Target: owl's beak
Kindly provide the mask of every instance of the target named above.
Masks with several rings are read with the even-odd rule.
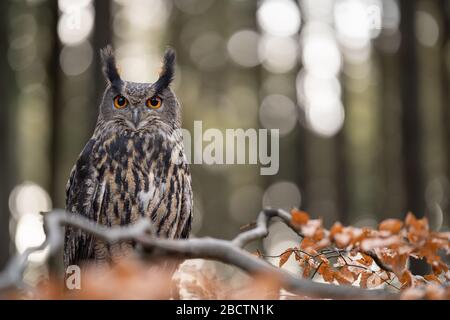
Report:
[[[141,119],[140,118],[140,113],[138,109],[134,109],[136,110],[133,110],[132,117],[132,121],[135,127],[136,128],[137,128],[139,124]]]

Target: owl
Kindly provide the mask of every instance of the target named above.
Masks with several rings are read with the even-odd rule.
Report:
[[[108,46],[100,51],[104,74],[108,83],[99,108],[99,114],[94,133],[82,151],[71,172],[66,189],[66,210],[72,214],[84,216],[100,225],[109,227],[130,225],[141,219],[151,219],[156,236],[172,239],[188,237],[191,229],[193,199],[190,170],[184,153],[181,130],[181,106],[170,85],[174,77],[175,53],[173,49],[167,49],[164,55],[162,70],[157,81],[153,83],[137,83],[124,80],[120,77],[112,48]],[[83,231],[68,226],[65,231],[64,248],[64,267],[89,263],[110,265],[133,250],[133,242],[106,243]]]

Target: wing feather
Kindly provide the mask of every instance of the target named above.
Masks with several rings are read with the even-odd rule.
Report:
[[[75,165],[72,170],[66,189],[66,210],[74,214],[79,214],[94,221],[98,215],[94,209],[94,204],[100,195],[99,189],[100,189],[97,177],[98,173],[92,163],[93,159],[93,151],[95,142],[91,139],[87,144],[81,153]],[[67,226],[65,231],[64,252],[64,265],[66,269],[70,265],[78,265],[84,261],[94,258],[94,237],[80,230]]]
[[[183,176],[184,179],[181,192],[182,192],[182,202],[180,212],[180,218],[181,216],[179,227],[179,238],[189,238],[190,232],[191,232],[193,213],[193,198],[192,183],[190,173],[187,167]]]

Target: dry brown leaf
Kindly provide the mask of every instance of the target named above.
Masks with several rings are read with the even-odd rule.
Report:
[[[431,264],[433,272],[436,275],[446,274],[449,270],[449,267],[443,262],[439,259],[440,260],[433,261]]]
[[[367,267],[368,267],[372,266],[373,262],[373,258],[368,255],[364,253],[360,253],[362,257],[356,261],[358,262]]]
[[[311,264],[305,264],[303,269],[302,276],[304,278],[308,278],[310,276],[312,268],[310,265]]]
[[[349,266],[345,266],[340,269],[340,274],[347,279],[353,283],[358,277],[358,274],[352,271],[351,271]]]
[[[437,284],[441,284],[441,282],[437,276],[433,274],[427,274],[429,275],[424,275],[424,279],[425,279],[430,282],[435,282]]]
[[[386,248],[382,248],[382,249],[378,251],[379,255],[380,258],[382,262],[392,267],[393,270],[396,275],[401,275],[403,271],[404,270],[405,270],[409,254],[400,254],[397,248],[397,250]]]
[[[311,238],[306,237],[301,241],[300,245],[300,248],[304,251],[310,254],[315,255],[317,254],[316,245],[316,244]]]
[[[342,272],[342,270],[334,272],[334,277],[340,285],[350,285],[354,282],[354,278],[352,273],[350,272]]]
[[[344,228],[342,224],[339,222],[335,222],[331,228],[330,231],[330,239],[333,240],[335,235],[342,232]]]
[[[388,231],[393,234],[395,234],[399,233],[403,225],[403,222],[397,219],[386,219],[379,224],[379,230],[382,231]]]
[[[301,231],[305,237],[313,238],[315,236],[316,232],[320,231],[322,224],[322,220],[320,219],[310,219],[306,224],[302,225]]]
[[[417,219],[412,213],[408,213],[406,219],[405,218],[405,223],[408,229],[407,236],[408,240],[412,243],[414,244],[418,244],[423,241],[428,237],[429,233],[429,227],[427,218],[425,217],[421,219]]]
[[[398,236],[390,236],[392,237],[384,238],[370,238],[362,240],[361,245],[362,250],[364,251],[368,251],[377,248],[384,248],[392,246],[392,245],[401,243],[401,238]]]
[[[325,248],[329,246],[331,243],[328,237],[324,237],[324,238],[317,242],[315,246],[316,250],[320,250]]]
[[[362,288],[367,288],[367,284],[369,277],[373,276],[372,275],[372,273],[370,272],[365,271],[361,273],[360,286]]]
[[[443,300],[448,299],[447,297],[445,288],[441,286],[434,283],[431,283],[425,286],[425,298],[431,300]]]
[[[368,289],[375,288],[379,286],[384,282],[380,275],[379,276],[376,272],[372,272],[372,275],[369,276],[366,282],[367,287]]]
[[[288,260],[294,251],[291,247],[290,249],[286,250],[283,254],[281,254],[279,262],[279,267],[281,268]]]
[[[401,294],[400,299],[405,300],[416,300],[423,299],[425,295],[425,293],[423,290],[416,288],[406,288]]]
[[[358,244],[359,243],[363,240],[372,236],[373,230],[372,230],[368,228],[364,228],[360,229],[360,228],[349,227],[349,231],[353,233],[352,239],[352,243],[354,244]]]
[[[328,282],[330,283],[334,281],[334,270],[326,263],[322,263],[319,268],[318,271],[319,274],[323,277],[324,281]]]
[[[334,235],[334,240],[338,248],[343,248],[347,247],[350,243],[352,239],[351,235],[349,233],[343,232],[342,233],[338,233]]]
[[[161,266],[150,266],[137,260],[131,259],[124,260],[118,262],[114,267],[109,269],[89,268],[82,274],[81,281],[81,290],[72,290],[66,298],[73,299],[98,299],[102,300],[119,299],[168,299],[171,295],[171,290],[172,284],[171,279],[172,273],[165,271],[168,269]]]
[[[274,300],[279,299],[279,294],[281,287],[281,283],[279,279],[271,274],[259,274],[254,277],[248,281],[239,289],[230,292],[230,294],[225,298],[235,300]]]
[[[303,225],[307,223],[309,219],[309,214],[304,211],[294,209],[291,211],[292,219],[292,223],[299,225]]]
[[[399,280],[402,286],[402,288],[408,288],[413,286],[414,281],[414,277],[410,271],[409,270],[405,270],[402,274]]]

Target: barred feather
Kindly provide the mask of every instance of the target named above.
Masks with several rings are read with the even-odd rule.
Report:
[[[88,142],[72,172],[67,191],[67,209],[72,212],[84,213],[91,219],[103,225],[110,226],[128,225],[143,217],[151,218],[158,236],[168,238],[188,237],[191,222],[192,200],[192,192],[189,168],[184,156],[181,135],[174,140],[165,139],[164,133],[150,134],[140,134],[131,131],[118,135],[104,125],[99,125],[92,139]],[[71,230],[66,234],[65,265],[78,264],[83,260],[110,260],[123,254],[120,249],[115,252],[116,246],[110,246],[83,233]]]

